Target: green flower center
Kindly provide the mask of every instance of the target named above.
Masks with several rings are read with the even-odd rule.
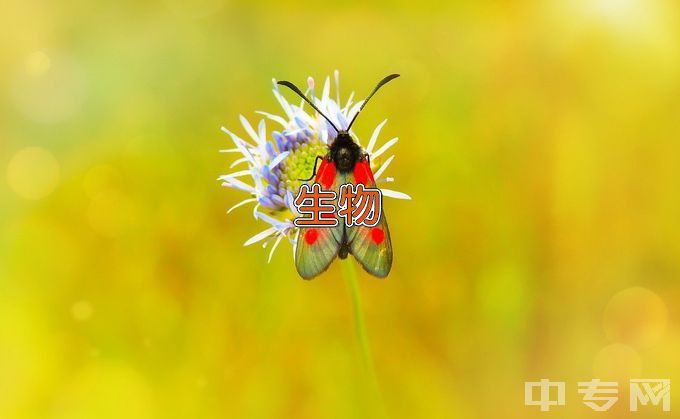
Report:
[[[284,183],[285,189],[291,192],[293,196],[297,195],[300,187],[304,182],[298,179],[307,179],[311,177],[314,170],[314,166],[317,156],[324,157],[328,151],[328,147],[315,136],[308,142],[301,145],[286,158],[282,163],[281,179]]]

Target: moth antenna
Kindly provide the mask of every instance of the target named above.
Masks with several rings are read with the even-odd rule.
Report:
[[[340,131],[329,118],[318,109],[302,92],[299,88],[292,83],[288,81],[278,81],[277,84],[282,85],[287,87],[293,91],[297,94],[304,100],[314,109],[339,133]]]
[[[361,111],[366,105],[373,95],[384,85],[390,81],[400,76],[399,74],[391,74],[382,79],[364,101],[357,112],[352,119],[347,129],[348,132]]]

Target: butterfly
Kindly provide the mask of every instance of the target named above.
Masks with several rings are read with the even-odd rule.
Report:
[[[391,240],[386,218],[382,212],[376,225],[370,227],[363,225],[348,225],[341,218],[335,227],[300,227],[296,241],[295,258],[296,270],[303,279],[311,279],[326,270],[335,258],[345,259],[351,253],[367,272],[378,277],[385,277],[390,273],[393,257]],[[370,167],[370,156],[353,139],[348,132],[358,115],[374,94],[384,85],[400,75],[391,74],[381,80],[362,104],[346,129],[341,130],[308,99],[292,82],[278,80],[278,84],[288,87],[303,99],[324,118],[336,130],[337,135],[329,146],[326,155],[316,157],[313,173],[309,179],[299,179],[320,184],[323,190],[338,193],[343,184],[362,184],[365,188],[376,189],[375,179]]]

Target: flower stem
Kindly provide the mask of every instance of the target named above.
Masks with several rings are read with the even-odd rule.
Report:
[[[370,373],[373,369],[373,362],[367,335],[360,292],[354,265],[351,261],[346,261],[341,264],[344,278],[346,282],[352,303],[353,314],[356,334],[360,348],[364,365]]]
[[[378,383],[367,333],[357,276],[353,261],[342,261],[341,266],[342,272],[349,292],[352,303],[354,321],[356,334],[360,348],[365,372],[368,377],[370,387],[375,396],[378,403],[378,408],[380,412],[378,416],[383,417],[385,416],[382,403],[382,397]]]

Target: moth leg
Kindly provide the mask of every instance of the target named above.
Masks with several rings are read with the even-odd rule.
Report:
[[[298,181],[302,181],[306,182],[311,180],[315,177],[317,169],[317,166],[319,159],[323,159],[323,157],[321,156],[316,156],[315,162],[314,165],[313,172],[310,178],[306,179],[298,179]]]

